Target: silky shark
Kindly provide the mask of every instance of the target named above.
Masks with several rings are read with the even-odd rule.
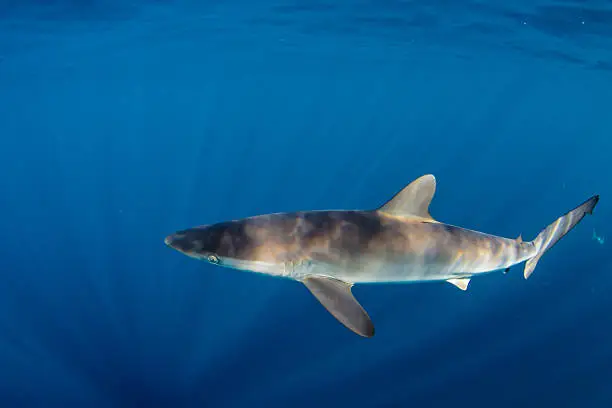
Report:
[[[555,221],[539,233],[534,240],[527,242],[520,237],[511,239],[483,233],[439,222],[430,216],[429,207],[437,186],[434,175],[424,175],[411,183],[378,209],[365,211],[353,210],[307,211],[261,215],[182,230],[165,237],[165,244],[188,256],[221,266],[295,280],[303,283],[327,310],[350,330],[364,337],[373,337],[374,326],[368,314],[352,294],[353,284],[434,281],[446,281],[465,291],[472,277],[496,271],[508,271],[510,267],[526,261],[524,272],[525,280],[531,275],[542,255],[582,220],[586,214],[591,214],[599,199],[596,194]]]

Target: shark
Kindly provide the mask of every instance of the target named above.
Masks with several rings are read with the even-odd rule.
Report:
[[[521,235],[516,238],[505,238],[440,222],[431,216],[429,208],[436,190],[436,178],[431,174],[426,174],[411,182],[380,207],[369,210],[321,210],[274,213],[198,226],[178,231],[165,237],[165,244],[187,256],[219,266],[293,280],[302,283],[331,315],[353,332],[365,338],[375,336],[374,323],[352,292],[353,285],[381,283],[447,282],[464,291],[474,277],[494,272],[507,272],[512,267],[525,261],[524,278],[529,278],[543,255],[582,220],[586,214],[592,214],[600,195],[594,195],[547,226],[532,241],[524,241]]]

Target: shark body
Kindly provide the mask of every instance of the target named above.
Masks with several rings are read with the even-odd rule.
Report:
[[[165,244],[191,257],[221,266],[295,280],[303,283],[331,314],[352,331],[364,337],[374,336],[374,326],[369,316],[352,294],[351,289],[354,284],[435,281],[446,281],[465,291],[472,277],[496,271],[507,271],[510,267],[526,261],[524,273],[525,280],[531,275],[540,257],[595,208],[600,197],[595,195],[548,226],[532,241],[526,242],[520,237],[513,239],[487,234],[439,222],[432,218],[429,212],[429,206],[436,189],[436,181],[433,175],[425,175],[413,181],[380,208],[367,211],[308,211],[262,215],[183,230],[167,236]]]

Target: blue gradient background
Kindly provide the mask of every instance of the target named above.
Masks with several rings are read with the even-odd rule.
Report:
[[[608,1],[320,1],[133,1],[105,0],[3,1],[0,7],[0,346],[0,407],[515,407],[519,406],[608,407],[612,404],[612,283],[610,250],[591,237],[610,234],[610,159],[612,152],[612,4]],[[602,194],[598,209],[544,257],[528,282],[522,279],[522,267],[474,280],[465,294],[448,284],[357,286],[354,292],[373,318],[378,333],[371,339],[358,338],[335,321],[300,284],[212,267],[164,247],[163,236],[180,228],[263,213],[308,209],[365,209],[377,207],[414,178],[431,171],[439,181],[431,212],[441,221],[504,236],[532,238],[546,225],[593,194]]]

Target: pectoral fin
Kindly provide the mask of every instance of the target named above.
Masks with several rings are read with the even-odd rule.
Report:
[[[457,279],[448,279],[447,281],[463,291],[467,290],[470,280],[470,278],[459,278]]]
[[[374,336],[374,326],[368,314],[354,297],[351,292],[352,284],[338,280],[322,276],[310,276],[303,280],[304,284],[326,309],[339,321],[348,328],[357,334],[368,338]]]

